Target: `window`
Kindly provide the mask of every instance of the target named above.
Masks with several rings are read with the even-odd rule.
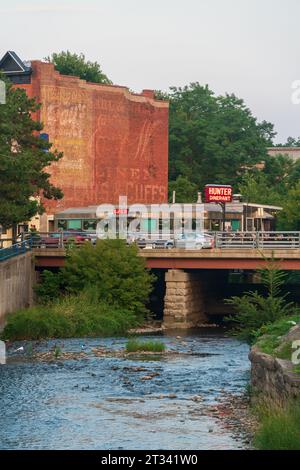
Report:
[[[59,219],[58,222],[58,229],[66,230],[67,228],[67,221],[63,219]]]
[[[90,230],[96,230],[97,221],[93,219],[89,219],[91,220],[84,220],[83,223],[83,230],[89,231]]]
[[[82,226],[81,221],[80,219],[69,219],[67,223],[67,228],[73,230],[81,230]]]

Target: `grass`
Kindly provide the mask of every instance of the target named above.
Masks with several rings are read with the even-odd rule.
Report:
[[[143,317],[135,314],[131,311],[115,306],[100,302],[94,292],[90,291],[84,291],[76,295],[72,295],[63,297],[47,305],[41,305],[18,311],[14,314],[8,316],[7,324],[1,336],[5,340],[36,340],[50,338],[87,337],[104,336],[120,336],[126,334],[129,329],[142,325]]]
[[[257,410],[261,424],[255,436],[254,445],[258,450],[300,450],[300,400],[284,405],[280,404],[274,405],[260,405]]]
[[[165,344],[161,342],[155,341],[142,341],[144,342],[134,339],[132,339],[127,342],[126,347],[126,351],[129,352],[164,352],[165,350]]]
[[[300,315],[292,315],[294,316],[286,317],[282,318],[271,324],[265,325],[258,330],[256,334],[256,341],[255,345],[263,352],[267,354],[275,356],[282,359],[290,359],[292,354],[292,343],[281,344],[281,337],[288,333],[288,332],[292,327],[294,323],[300,323]]]

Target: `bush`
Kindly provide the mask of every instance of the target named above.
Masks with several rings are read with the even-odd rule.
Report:
[[[261,425],[255,436],[254,443],[255,447],[261,450],[300,450],[300,402],[298,401],[284,406],[279,405],[270,407],[268,406],[260,408],[259,415],[261,421]]]
[[[126,351],[129,352],[164,352],[165,350],[165,344],[161,342],[155,341],[150,341],[142,342],[134,339],[127,341],[126,347]]]
[[[65,266],[62,270],[62,275],[67,291],[71,293],[76,293],[90,286],[94,286],[97,290],[101,301],[110,305],[118,305],[122,308],[133,312],[136,314],[145,314],[146,310],[145,305],[152,289],[152,285],[154,278],[146,268],[144,259],[138,256],[138,249],[133,245],[128,247],[123,240],[98,240],[95,246],[89,244],[85,244],[79,249],[69,250]]]
[[[138,315],[127,309],[123,309],[116,305],[109,305],[104,302],[99,302],[98,294],[95,289],[89,289],[76,295],[70,295],[57,300],[50,305],[33,307],[25,310],[21,310],[8,317],[8,321],[2,335],[3,339],[16,340],[36,340],[46,338],[62,338],[92,336],[106,336],[123,335],[130,329],[141,325],[143,321],[143,315]]]
[[[297,314],[300,310],[291,302],[286,302],[286,295],[280,295],[280,290],[285,281],[286,274],[280,270],[273,259],[268,261],[267,267],[257,271],[261,276],[262,283],[267,288],[267,295],[263,296],[256,291],[247,293],[240,297],[235,296],[227,300],[227,303],[232,305],[237,314],[226,319],[236,324],[235,332],[238,337],[251,343],[257,338],[258,330],[264,326],[271,324],[284,317]]]
[[[62,279],[61,272],[58,273],[46,270],[41,273],[41,278],[39,283],[33,288],[37,296],[39,303],[46,304],[53,300],[58,298],[61,293]]]

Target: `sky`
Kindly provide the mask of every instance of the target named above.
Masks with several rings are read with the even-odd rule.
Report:
[[[216,94],[233,93],[243,99],[259,121],[266,120],[274,123],[277,134],[276,143],[285,142],[288,136],[300,137],[300,104],[292,104],[293,82],[300,79],[300,0],[75,0],[0,0],[0,57],[8,50],[14,50],[23,60],[42,59],[52,53],[67,50],[78,53],[83,52],[87,59],[100,62],[103,70],[115,84],[124,85],[137,92],[143,89],[156,89],[167,90],[171,86],[183,86],[196,81],[211,88]]]

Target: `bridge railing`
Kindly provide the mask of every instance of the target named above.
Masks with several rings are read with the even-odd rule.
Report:
[[[258,232],[258,248],[265,249],[277,249],[281,248],[283,249],[287,248],[292,249],[296,249],[300,248],[300,232]]]
[[[248,248],[252,249],[257,248],[257,232],[214,232],[215,240],[215,248],[230,248],[234,249],[241,248]]]
[[[300,232],[215,232],[215,248],[230,249],[246,248],[255,249],[300,249]]]
[[[293,231],[287,232],[273,232],[209,232],[210,236],[214,237],[214,247],[221,249],[300,249],[300,232]],[[0,240],[0,251],[4,257],[4,253],[15,252],[17,253],[19,249],[27,247],[34,248],[45,248],[50,249],[65,248],[71,246],[79,246],[88,241],[94,244],[97,238],[95,233],[74,232],[69,233],[63,232],[43,232],[28,234],[23,234],[19,241]],[[174,235],[170,234],[161,236],[155,236],[152,234],[151,240],[170,240],[174,239]],[[164,244],[155,243],[156,247],[164,248]]]
[[[15,243],[8,247],[0,249],[0,262],[19,255],[25,253],[30,250],[32,249],[32,244],[30,239]]]

